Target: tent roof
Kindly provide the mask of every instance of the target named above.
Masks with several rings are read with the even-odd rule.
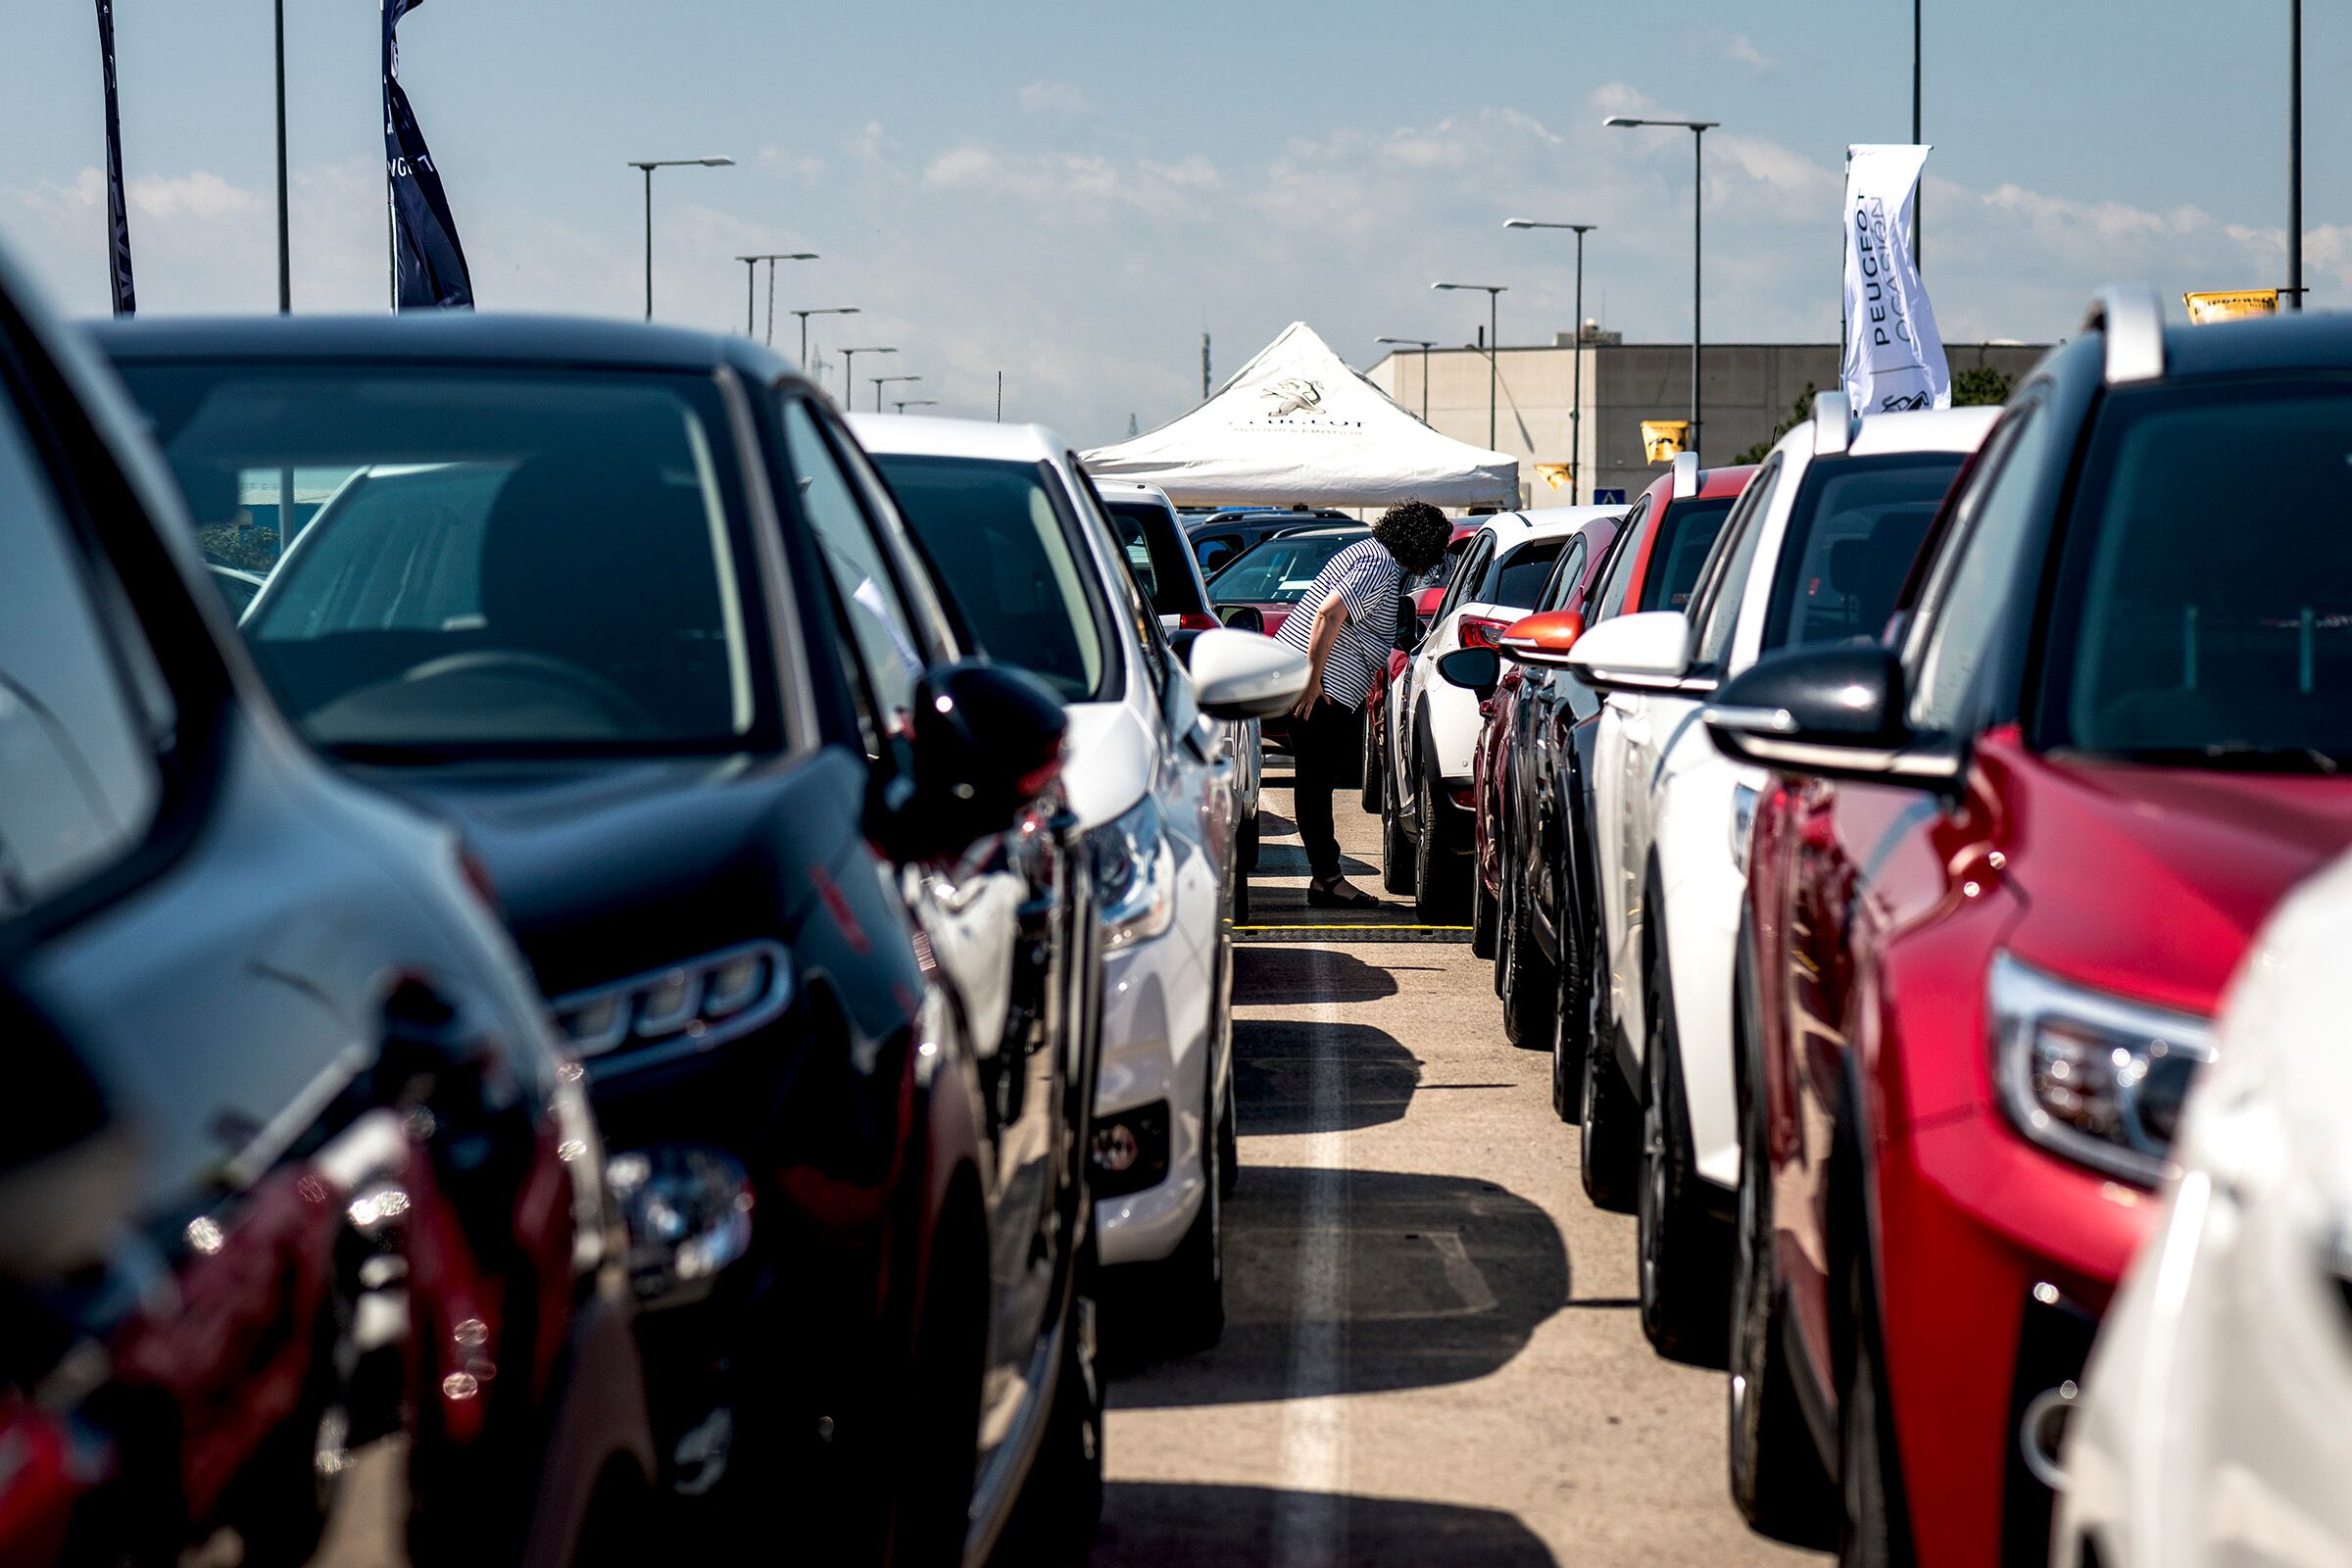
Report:
[[[1518,460],[1443,436],[1406,411],[1340,358],[1304,321],[1296,321],[1231,378],[1213,397],[1178,419],[1123,442],[1087,452],[1083,460],[1097,475],[1146,481],[1161,487],[1178,505],[1315,505],[1370,507],[1420,499],[1441,506],[1518,505]]]

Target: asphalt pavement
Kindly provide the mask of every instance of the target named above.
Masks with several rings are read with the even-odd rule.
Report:
[[[1241,1182],[1227,1214],[1228,1330],[1212,1350],[1117,1368],[1106,1439],[1109,1493],[1094,1565],[1267,1565],[1271,1568],[1706,1564],[1793,1563],[1807,1558],[1746,1532],[1727,1496],[1724,1467],[1725,1375],[1657,1358],[1636,1320],[1634,1220],[1593,1209],[1578,1186],[1575,1129],[1551,1111],[1547,1056],[1505,1044],[1489,962],[1472,957],[1465,931],[1416,931],[1408,908],[1345,921],[1392,930],[1300,929],[1340,918],[1303,906],[1305,860],[1293,827],[1284,760],[1271,758],[1250,920],[1236,949],[1235,995]],[[1378,893],[1378,822],[1343,794],[1337,815],[1356,885]]]

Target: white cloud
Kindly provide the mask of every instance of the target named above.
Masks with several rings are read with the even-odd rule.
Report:
[[[252,214],[263,210],[260,198],[208,172],[198,171],[182,176],[137,176],[125,181],[128,204],[135,214],[155,218],[188,217],[203,221]]]
[[[1720,36],[1720,51],[1727,58],[1760,74],[1772,73],[1778,68],[1779,60],[1766,54],[1744,35],[1729,34]]]
[[[1085,92],[1073,83],[1040,78],[1019,87],[1015,97],[1020,110],[1031,114],[1072,118],[1093,113],[1096,106]]]

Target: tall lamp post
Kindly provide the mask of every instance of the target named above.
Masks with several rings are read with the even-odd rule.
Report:
[[[767,263],[767,324],[766,343],[772,346],[774,316],[775,264],[779,261],[818,260],[816,253],[759,253],[750,255],[739,255],[735,259],[747,265],[747,336],[755,335],[753,291],[757,263]]]
[[[274,8],[277,244],[279,314],[291,314],[290,248],[284,5],[283,0],[277,0]]]
[[[1490,422],[1489,445],[1492,451],[1495,444],[1498,402],[1498,326],[1497,304],[1499,292],[1507,291],[1507,286],[1437,281],[1430,286],[1436,291],[1486,291],[1490,297],[1489,358],[1490,362]]]
[[[2302,311],[2304,298],[2303,274],[2302,81],[2302,0],[2289,0],[2289,182],[2287,223],[2287,285],[2285,291],[2293,311]]]
[[[1429,350],[1435,346],[1435,341],[1388,336],[1382,336],[1375,339],[1378,344],[1404,347],[1408,346],[1417,348],[1420,352],[1421,383],[1421,416],[1423,423],[1428,424],[1429,395]]]
[[[862,353],[883,354],[899,352],[895,347],[873,346],[843,348],[845,378],[845,410],[854,408],[854,362],[856,355]]]
[[[875,389],[874,409],[877,414],[881,412],[883,399],[882,387],[887,383],[910,383],[919,381],[924,378],[918,374],[899,374],[892,375],[868,377]]]
[[[652,196],[653,174],[656,169],[679,167],[731,167],[734,161],[727,157],[707,157],[692,159],[639,161],[628,161],[626,166],[642,171],[644,175],[646,319],[650,321],[653,316],[653,217]]]
[[[1661,119],[1613,116],[1605,118],[1604,126],[1625,128],[1652,126],[1688,129],[1693,134],[1694,175],[1693,212],[1693,296],[1690,427],[1687,450],[1698,451],[1701,433],[1701,291],[1703,189],[1703,131],[1719,126],[1720,122],[1694,120]]]
[[[894,410],[902,416],[909,408],[938,406],[940,400],[925,398],[894,400]]]
[[[1545,229],[1573,231],[1576,237],[1575,301],[1572,337],[1574,345],[1572,365],[1571,456],[1571,505],[1579,504],[1582,468],[1581,426],[1581,369],[1584,357],[1582,288],[1585,234],[1596,228],[1596,224],[1542,221],[1524,219],[1506,220],[1505,229]]]
[[[808,355],[808,317],[820,315],[847,315],[859,314],[859,307],[835,307],[794,310],[788,313],[800,318],[800,354],[798,363],[806,372]]]

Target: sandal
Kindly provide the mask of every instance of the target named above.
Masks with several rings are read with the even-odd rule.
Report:
[[[1343,881],[1338,884],[1338,891],[1329,890],[1321,884],[1310,881],[1306,891],[1306,901],[1309,906],[1367,909],[1382,907],[1382,902]]]

